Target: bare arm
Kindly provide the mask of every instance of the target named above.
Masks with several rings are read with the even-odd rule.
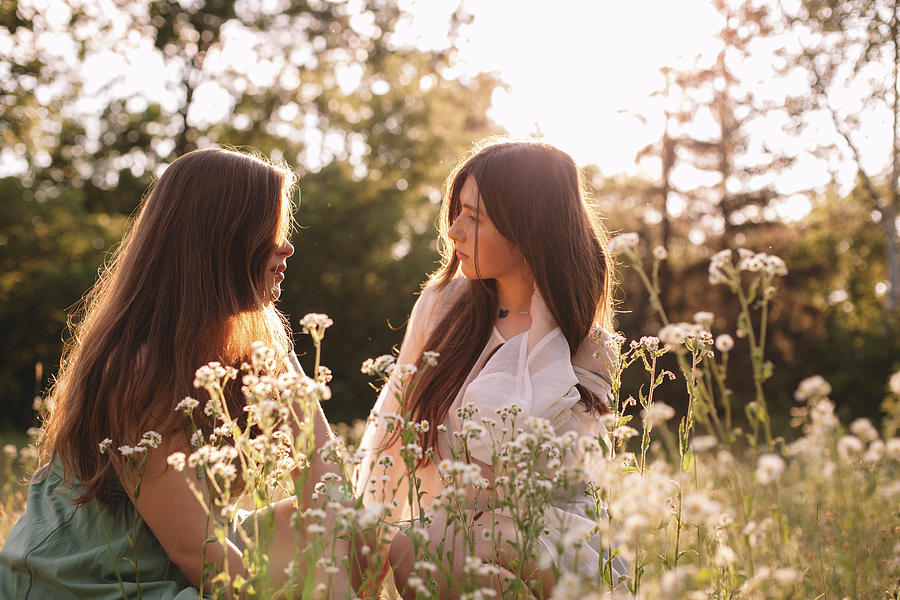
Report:
[[[199,588],[203,577],[203,564],[211,562],[221,566],[227,562],[229,572],[233,575],[246,575],[240,551],[229,541],[223,546],[218,543],[205,544],[205,540],[214,533],[214,518],[209,516],[191,488],[191,484],[202,494],[205,504],[209,507],[209,495],[204,482],[197,478],[195,470],[187,468],[181,473],[170,467],[166,461],[170,453],[183,450],[189,445],[182,435],[172,435],[165,438],[159,448],[151,450],[147,455],[143,477],[138,487],[139,495],[135,499],[135,490],[128,477],[120,473],[120,479],[125,490],[132,499],[140,515],[150,528],[172,562],[180,569],[193,585]],[[205,589],[211,588],[207,582]]]

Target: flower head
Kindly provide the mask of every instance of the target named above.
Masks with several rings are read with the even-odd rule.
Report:
[[[639,243],[640,239],[638,233],[630,232],[617,235],[610,240],[608,244],[608,250],[610,254],[614,255],[626,252],[636,247]]]
[[[893,373],[889,379],[888,386],[889,390],[896,396],[900,396],[900,370],[896,371],[898,372]]]
[[[734,347],[734,341],[732,337],[728,334],[721,334],[715,338],[715,346],[718,351],[723,353],[730,352]]]
[[[318,313],[309,313],[302,318],[299,323],[302,328],[303,333],[311,335],[315,339],[321,340],[324,335],[325,330],[333,324],[333,320],[326,315]]]
[[[786,465],[784,460],[781,456],[774,454],[763,454],[758,458],[757,469],[755,475],[757,481],[763,485],[767,485],[775,481],[780,477],[784,470]]]
[[[800,382],[794,394],[795,399],[799,402],[804,402],[828,396],[832,390],[831,385],[820,375],[815,375],[806,378]]]
[[[390,355],[382,355],[376,358],[368,358],[363,362],[360,370],[364,374],[372,376],[381,376],[386,377],[390,375],[395,367],[396,360],[394,356]]]

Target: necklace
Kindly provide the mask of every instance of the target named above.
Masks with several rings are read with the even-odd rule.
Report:
[[[510,313],[524,315],[530,315],[530,311],[511,311],[508,309],[499,309],[498,318],[502,319],[507,317]]]

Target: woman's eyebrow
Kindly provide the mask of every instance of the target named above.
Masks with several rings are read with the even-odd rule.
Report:
[[[466,209],[472,212],[477,212],[477,207],[474,206],[468,203],[461,203],[462,208]]]

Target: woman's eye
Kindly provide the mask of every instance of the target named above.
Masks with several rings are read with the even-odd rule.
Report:
[[[469,217],[470,222],[474,223],[478,223],[478,218],[474,215],[469,215],[468,219]]]

